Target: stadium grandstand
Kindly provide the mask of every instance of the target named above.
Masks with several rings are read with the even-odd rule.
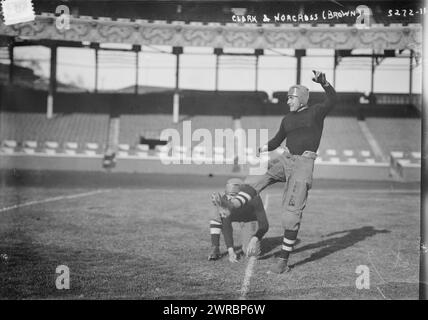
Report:
[[[326,71],[338,91],[338,105],[326,120],[324,137],[318,152],[317,166],[361,166],[369,173],[360,177],[366,178],[376,171],[376,179],[404,179],[410,175],[391,175],[399,164],[411,164],[412,176],[419,179],[421,125],[420,121],[421,93],[415,91],[420,74],[420,31],[417,18],[388,17],[386,8],[398,6],[397,2],[380,1],[371,4],[370,25],[380,33],[369,34],[367,29],[355,27],[355,1],[345,1],[339,12],[350,12],[351,16],[330,18],[331,2],[325,1],[316,6],[311,0],[288,3],[287,12],[324,12],[312,23],[278,20],[278,12],[285,11],[282,3],[265,6],[260,2],[250,2],[242,13],[232,3],[207,1],[195,5],[188,1],[160,5],[154,1],[134,2],[126,6],[117,6],[114,2],[98,1],[99,6],[88,5],[85,1],[69,1],[71,30],[64,33],[49,22],[62,17],[51,12],[60,2],[44,1],[35,5],[37,29],[34,24],[22,24],[12,28],[4,25],[0,27],[1,46],[0,55],[1,126],[0,130],[2,167],[9,168],[19,163],[12,160],[22,157],[42,163],[49,154],[61,162],[61,157],[105,158],[98,170],[119,170],[118,162],[130,157],[136,161],[160,158],[162,152],[170,149],[186,151],[181,147],[159,139],[163,130],[173,128],[183,135],[183,122],[190,121],[193,131],[201,128],[206,129],[214,136],[216,129],[267,129],[271,138],[278,128],[279,116],[287,112],[286,91],[274,89],[288,86],[263,87],[263,82],[269,69],[268,58],[287,59],[293,63],[278,70],[293,75],[286,81],[302,83],[309,59],[330,59]],[[57,58],[66,48],[86,50],[94,54],[95,62],[90,68],[95,80],[92,87],[56,79],[62,64]],[[206,47],[215,79],[211,90],[180,88],[180,77],[198,68],[197,58],[193,58],[187,47]],[[144,53],[149,51],[151,62],[161,55],[166,62],[164,67],[172,76],[166,82],[172,85],[141,84],[141,77],[150,72],[150,65],[144,69]],[[403,92],[377,92],[376,72],[387,74],[396,71],[403,75],[407,72],[408,81]],[[110,68],[127,68],[134,84],[113,89],[103,88],[100,78]],[[340,83],[352,79],[341,79],[359,68],[368,74],[369,90],[340,91]],[[254,84],[247,84],[248,90],[224,90],[221,83],[227,83],[227,72],[234,69],[243,73],[250,71]],[[19,57],[20,51],[41,46],[51,52],[44,62]],[[230,20],[241,15],[272,17],[269,22],[245,23]],[[339,37],[354,33],[360,34],[359,42],[339,42]],[[311,55],[310,49],[336,48],[323,56]],[[310,100],[314,102],[323,100],[323,92],[313,91]],[[247,36],[251,41],[243,40],[243,26],[250,26]],[[327,177],[337,177],[336,172],[327,170]],[[106,47],[105,43],[120,43],[119,47]],[[168,34],[172,31],[179,35],[175,41]],[[212,31],[220,36],[216,41],[211,35]],[[381,70],[386,61],[395,62]],[[75,32],[80,28],[84,29],[79,37]],[[325,40],[321,41],[319,32],[324,32]],[[103,33],[103,28],[109,28],[109,34]],[[118,31],[125,32],[126,36],[120,37]],[[197,145],[198,141],[192,141],[191,148]],[[394,40],[398,31],[400,41]],[[89,36],[89,29],[97,36]],[[236,50],[229,53],[228,46]],[[375,40],[366,42],[369,36]]]
[[[11,24],[0,14],[0,299],[130,299],[175,300],[171,307],[183,299],[187,308],[199,299],[241,300],[271,299],[424,299],[427,269],[422,215],[421,158],[422,102],[422,75],[427,65],[422,63],[422,17],[427,11],[418,1],[366,0],[251,0],[167,0],[46,0],[34,2],[34,20]],[[290,111],[286,101],[289,87],[299,83],[310,88],[310,105],[326,98],[319,83],[312,82],[313,70],[321,71],[337,92],[337,105],[326,117],[313,175],[303,180],[292,164],[286,183],[278,182],[259,192],[270,228],[260,241],[260,256],[244,257],[238,231],[233,234],[238,261],[233,263],[221,240],[219,260],[207,259],[213,240],[220,235],[211,195],[225,190],[229,178],[249,178],[255,168],[284,151],[283,147],[257,158],[255,149],[276,134],[282,117]],[[285,213],[303,205],[304,211],[297,239],[286,242],[284,229]],[[289,243],[295,243],[289,262],[290,272],[272,273],[272,262]],[[256,142],[236,134],[256,132]],[[162,301],[157,301],[155,312],[161,313]]]

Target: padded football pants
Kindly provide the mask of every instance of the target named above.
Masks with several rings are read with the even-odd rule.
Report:
[[[303,209],[305,208],[309,189],[312,187],[312,179],[314,164],[317,154],[310,151],[305,151],[301,156],[297,155],[293,155],[286,151],[280,156],[268,162],[268,171],[263,175],[257,177],[254,181],[254,177],[248,178],[245,183],[254,188],[258,194],[268,186],[278,182],[285,182],[282,203],[282,224],[284,229],[292,231],[298,231],[302,216]]]

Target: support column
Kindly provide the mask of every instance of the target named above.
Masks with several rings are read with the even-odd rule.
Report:
[[[258,89],[258,85],[259,67],[259,56],[264,54],[264,50],[262,49],[256,49],[255,52],[256,61],[255,68],[255,90],[257,93]]]
[[[409,100],[410,106],[412,103],[412,99],[413,95],[412,90],[413,92],[413,57],[414,53],[413,50],[410,50],[410,54],[409,69]]]
[[[141,46],[139,45],[133,45],[133,50],[135,53],[135,82],[134,93],[137,94],[138,94],[139,78],[139,53],[141,50]]]
[[[219,55],[217,55],[216,58],[215,75],[215,91],[218,91],[218,86],[219,70]]]
[[[94,48],[95,52],[95,79],[94,92],[97,93],[98,91],[98,81],[99,63],[99,44],[92,44],[91,47]]]
[[[13,84],[14,76],[14,42],[13,40],[9,42],[8,47],[9,56],[10,62],[9,68],[8,81],[9,85]]]
[[[172,53],[176,55],[176,62],[175,87],[173,101],[173,123],[178,123],[179,121],[179,105],[180,101],[179,86],[179,74],[180,60],[180,56],[183,52],[183,48],[181,47],[173,47],[173,51]]]
[[[256,55],[255,70],[255,90],[257,93],[258,89],[258,70],[259,60],[259,56]]]
[[[334,53],[334,58],[333,75],[333,86],[336,87],[336,71],[338,63],[339,58],[338,57],[337,50],[335,50]]]
[[[373,50],[371,61],[371,86],[370,93],[373,94],[374,92],[374,79],[375,65],[375,61],[374,52]]]
[[[50,66],[50,75],[49,88],[47,102],[47,118],[50,119],[53,117],[53,111],[56,93],[57,87],[56,71],[57,67],[57,47],[54,43],[50,48],[51,48]]]
[[[215,74],[215,91],[218,91],[219,77],[219,63],[220,55],[224,54],[223,53],[223,49],[221,48],[214,48],[214,53],[216,56]]]
[[[297,71],[296,78],[296,84],[301,84],[301,61],[302,57],[306,55],[306,50],[302,49],[297,49],[299,50],[295,50],[295,57],[297,58],[297,62],[296,71]]]

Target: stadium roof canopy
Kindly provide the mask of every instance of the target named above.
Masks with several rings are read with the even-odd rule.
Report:
[[[409,3],[405,1],[376,1],[364,2],[348,0],[343,1],[208,1],[117,1],[95,0],[91,1],[71,0],[67,1],[48,0],[35,2],[36,21],[7,26],[0,23],[0,36],[12,37],[19,40],[44,41],[52,41],[64,46],[74,43],[123,43],[133,45],[162,45],[180,47],[186,46],[220,48],[227,47],[260,49],[269,48],[291,48],[296,49],[319,48],[342,49],[369,48],[377,51],[409,48],[418,50],[421,46],[421,34],[420,15],[416,14],[418,7],[418,2]],[[62,27],[58,21],[60,12],[55,13],[59,5],[66,4],[71,13],[69,28]],[[356,8],[366,3],[366,19],[358,21],[359,12]],[[404,11],[398,11],[399,15],[395,15],[396,8],[405,8],[407,17],[404,17]],[[411,9],[414,16],[408,16]],[[380,16],[384,21],[379,23]]]
[[[411,23],[420,21],[420,15],[416,14],[410,15],[410,8],[415,12],[423,6],[420,1],[366,0],[361,1],[351,0],[323,0],[319,1],[303,0],[285,0],[269,1],[255,0],[251,1],[227,0],[200,0],[196,1],[152,0],[62,0],[41,0],[35,2],[36,15],[45,12],[54,13],[56,8],[60,5],[67,5],[74,16],[84,16],[156,20],[195,22],[215,22],[226,23],[231,22],[234,8],[245,9],[245,14],[260,16],[264,14],[272,15],[277,13],[292,14],[304,13],[309,14],[323,11],[339,11],[355,10],[358,6],[365,5],[371,9],[375,22],[384,24],[397,23]],[[337,21],[337,19],[323,19],[319,17],[317,23],[343,23],[352,24],[356,21],[354,17],[349,19],[345,17]],[[397,10],[407,10],[407,12],[402,11],[397,14],[389,14],[389,10]]]

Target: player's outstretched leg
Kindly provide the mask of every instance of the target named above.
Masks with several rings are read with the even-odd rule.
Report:
[[[219,221],[214,219],[210,221],[210,225],[211,245],[211,251],[208,257],[208,261],[213,261],[217,260],[221,257],[220,252],[219,245],[220,247],[220,236],[222,229],[222,223]]]
[[[288,266],[289,255],[293,251],[293,247],[296,241],[301,221],[303,210],[306,205],[308,190],[308,185],[306,181],[296,180],[295,177],[291,177],[287,183],[284,192],[283,204],[284,212],[282,216],[282,223],[284,230],[284,235],[281,249],[278,260],[271,268],[271,271],[277,273],[282,273],[291,270]]]

